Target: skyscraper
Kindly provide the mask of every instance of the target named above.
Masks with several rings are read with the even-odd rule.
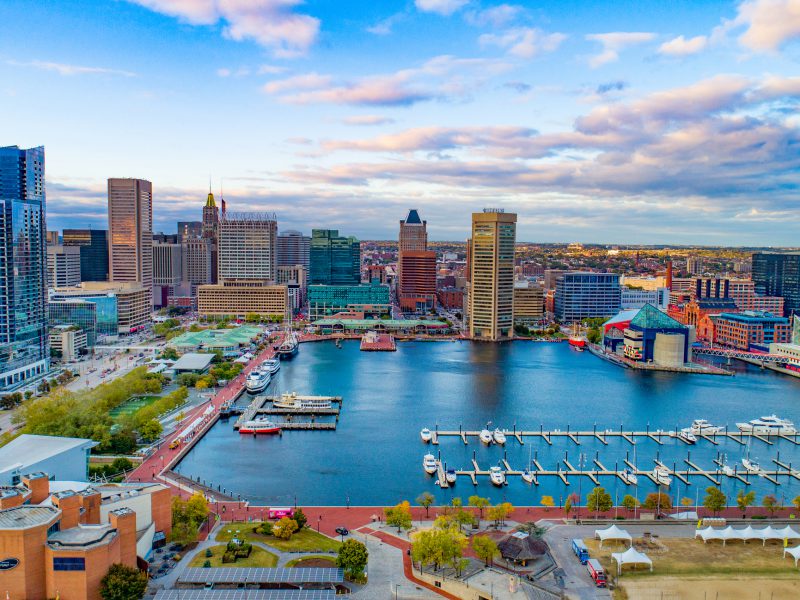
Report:
[[[277,249],[278,266],[285,266],[292,267],[297,265],[301,265],[308,271],[310,264],[310,250],[311,238],[297,231],[289,230],[279,233]]]
[[[800,314],[800,253],[754,253],[752,259],[752,273],[751,277],[755,285],[755,294],[762,296],[780,296],[784,298],[784,315],[789,316],[795,314]]]
[[[506,213],[498,209],[486,209],[481,213],[472,213],[472,232],[470,249],[469,332],[473,339],[493,341],[501,341],[511,339],[513,334],[514,258],[517,214]]]
[[[47,245],[47,253],[48,287],[66,287],[79,285],[81,281],[80,258],[80,249],[74,246],[54,245]]]
[[[556,284],[554,312],[557,320],[564,324],[569,324],[587,318],[594,318],[615,316],[619,312],[621,304],[621,296],[620,277],[617,273],[567,272],[558,277]]]
[[[434,308],[436,303],[436,253],[427,250],[427,222],[421,220],[417,210],[410,209],[405,220],[400,220],[398,262],[397,274],[398,278],[397,292],[401,309],[405,311],[424,312]]]
[[[179,243],[190,238],[197,238],[202,236],[203,230],[203,225],[202,221],[177,221],[177,231]]]
[[[310,255],[310,275],[309,284],[338,285],[359,285],[361,281],[361,267],[360,242],[353,236],[348,237],[340,236],[338,230],[314,229],[312,233]]]
[[[208,241],[210,246],[212,270],[211,277],[211,283],[216,283],[218,279],[218,257],[219,217],[219,213],[213,193],[209,192],[206,203],[203,208],[202,217],[202,237]]]
[[[80,246],[80,257],[81,281],[109,281],[109,262],[108,231],[93,229],[64,229],[63,234],[63,246]]]
[[[44,148],[21,149],[16,146],[0,148],[0,259],[0,390],[15,389],[30,380],[46,374],[49,369],[49,360],[46,301],[47,279],[45,214],[46,210]]]
[[[153,306],[158,307],[167,306],[169,297],[173,295],[175,287],[179,286],[183,279],[182,268],[183,263],[182,256],[182,245],[177,243],[159,242],[153,244]]]
[[[153,264],[152,249],[153,240],[152,223],[152,184],[148,180],[125,178],[109,178],[108,183],[108,213],[110,237],[109,250],[110,280],[114,282],[137,282],[147,289],[152,291],[153,284],[152,273]]]
[[[247,281],[274,282],[277,278],[276,250],[277,246],[277,223],[275,214],[259,213],[228,213],[219,220],[218,231],[218,275],[220,281]]]

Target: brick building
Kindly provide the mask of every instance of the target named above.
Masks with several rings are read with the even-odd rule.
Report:
[[[791,326],[788,318],[775,316],[769,313],[760,313],[752,311],[737,313],[723,313],[716,318],[714,328],[714,336],[718,344],[741,350],[769,351],[769,345],[773,343],[789,343],[791,339]]]

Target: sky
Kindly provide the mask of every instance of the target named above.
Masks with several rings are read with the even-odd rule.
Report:
[[[3,0],[0,4],[0,145],[45,146],[49,229],[106,225],[106,178],[139,177],[153,181],[155,231],[175,232],[177,220],[199,220],[209,187],[223,193],[230,211],[274,211],[281,229],[335,228],[363,239],[393,239],[408,208],[418,208],[433,240],[462,240],[469,236],[470,213],[490,207],[517,213],[519,241],[785,246],[800,246],[800,0],[682,0],[546,1],[507,3],[478,0],[335,1],[327,0]]]

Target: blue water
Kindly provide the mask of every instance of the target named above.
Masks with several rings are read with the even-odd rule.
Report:
[[[465,476],[452,489],[440,490],[420,466],[425,451],[439,452],[448,466],[470,470],[473,454],[483,470],[499,462],[505,451],[512,468],[523,469],[531,452],[546,469],[554,469],[566,457],[576,467],[582,453],[588,466],[596,456],[608,469],[622,468],[626,456],[643,469],[651,469],[656,455],[670,467],[688,468],[683,462],[690,451],[692,462],[711,470],[717,453],[725,454],[730,465],[738,464],[748,449],[728,439],[717,446],[702,440],[690,447],[677,440],[666,440],[662,446],[651,440],[640,440],[634,448],[626,440],[609,438],[609,446],[585,437],[578,446],[568,439],[555,439],[552,447],[539,438],[527,438],[523,447],[510,437],[505,447],[484,447],[474,437],[466,447],[458,437],[442,438],[440,446],[425,446],[419,439],[420,428],[479,430],[490,420],[493,427],[527,429],[596,429],[654,430],[688,426],[695,417],[735,428],[735,423],[774,413],[800,424],[800,380],[736,362],[734,377],[642,372],[619,368],[587,353],[577,353],[565,344],[529,343],[495,344],[402,342],[395,353],[360,352],[358,342],[345,342],[340,350],[331,342],[304,344],[295,359],[284,363],[268,392],[296,391],[300,393],[344,396],[343,408],[337,431],[287,431],[281,436],[241,436],[232,429],[233,421],[217,423],[178,466],[181,473],[221,486],[258,504],[350,505],[389,505],[429,490],[441,501],[476,494],[521,505],[539,505],[542,495],[553,495],[558,502],[572,492],[584,495],[594,486],[587,477],[572,477],[567,487],[556,477],[542,477],[537,487],[513,477],[505,488],[494,488],[485,477],[476,488]],[[779,451],[781,460],[800,467],[800,449],[785,440],[771,446],[754,439],[748,452],[768,470]],[[750,487],[760,497],[771,492],[788,502],[800,493],[800,482],[783,477],[779,486],[755,476]],[[656,487],[642,475],[637,486],[628,488],[616,477],[601,478],[601,483],[618,500],[627,492],[642,498]],[[669,493],[674,498],[702,496],[710,481],[695,477],[689,487],[675,479]],[[745,484],[722,476],[722,488],[731,500]]]

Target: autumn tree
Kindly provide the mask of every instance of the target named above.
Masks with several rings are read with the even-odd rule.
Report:
[[[709,486],[706,490],[706,495],[703,500],[703,506],[715,515],[716,515],[727,506],[727,496],[720,490],[714,486]]]
[[[605,512],[609,510],[613,507],[613,502],[611,497],[604,488],[597,486],[587,496],[587,505],[588,509],[594,511],[596,514],[600,512]]]
[[[484,561],[485,565],[488,566],[499,553],[498,547],[495,541],[491,538],[487,536],[475,536],[472,541],[472,548],[478,558]]]
[[[736,499],[738,508],[742,511],[742,519],[746,518],[746,512],[748,507],[754,503],[756,499],[756,495],[754,491],[752,491],[745,493],[743,489],[738,491]]]
[[[295,520],[288,517],[282,517],[278,522],[273,525],[272,532],[275,537],[282,540],[289,540],[294,533],[299,529],[297,522]]]
[[[488,498],[481,497],[477,495],[473,495],[468,498],[468,505],[473,507],[478,508],[480,518],[483,519],[483,510],[492,504]]]
[[[548,495],[544,495],[543,497],[542,495],[541,502],[540,500],[541,505],[545,507],[545,511],[549,511],[550,508],[554,507],[554,501],[553,497]]]
[[[623,507],[630,511],[634,510],[642,504],[633,496],[627,493],[623,498],[621,503]]]
[[[404,501],[393,507],[383,509],[384,511],[387,525],[397,527],[398,534],[403,529],[410,529],[412,525],[412,519],[410,505],[407,501]]]

